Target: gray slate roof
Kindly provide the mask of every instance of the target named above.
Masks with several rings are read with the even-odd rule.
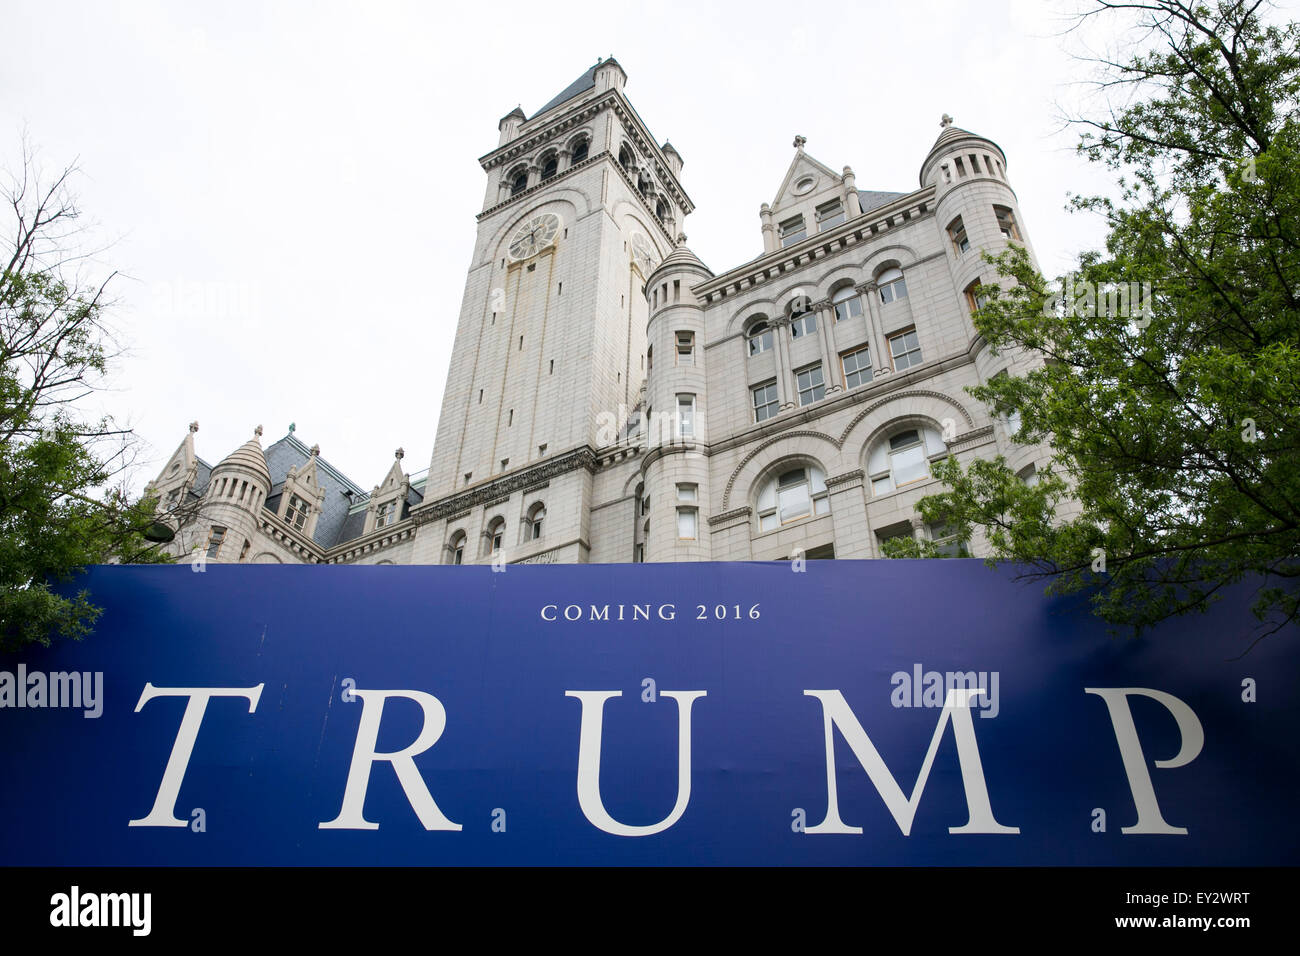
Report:
[[[327,548],[347,538],[340,538],[340,533],[346,524],[353,501],[366,495],[361,488],[323,458],[317,457],[317,475],[325,496],[313,537],[318,545]],[[267,510],[278,511],[281,493],[290,467],[303,467],[310,459],[310,449],[294,436],[290,434],[270,445],[265,452],[268,467],[271,473],[273,485],[264,506]]]
[[[595,87],[595,71],[604,60],[600,60],[577,79],[537,111],[530,119],[535,117]]]
[[[899,192],[858,190],[862,212],[883,206],[908,194]]]

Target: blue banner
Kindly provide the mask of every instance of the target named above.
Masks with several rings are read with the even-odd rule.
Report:
[[[1300,661],[1284,634],[1251,645],[1250,591],[1239,589],[1206,615],[1179,619],[1138,640],[1111,636],[1078,599],[1060,600],[975,560],[666,565],[457,567],[94,567],[80,583],[105,610],[91,638],[0,659],[0,863],[7,865],[1292,865],[1300,861],[1294,811],[1300,763]]]

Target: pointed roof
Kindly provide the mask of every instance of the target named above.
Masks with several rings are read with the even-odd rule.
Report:
[[[535,117],[595,87],[595,76],[597,69],[605,62],[604,58],[599,60],[568,86],[533,114]]]
[[[652,276],[665,269],[672,269],[685,266],[698,268],[712,278],[714,274],[707,266],[686,244],[686,235],[679,235],[675,249],[669,253],[654,271]]]
[[[263,480],[269,489],[272,483],[270,473],[265,456],[260,443],[261,426],[258,426],[253,437],[230,454],[217,465],[214,471],[220,470],[228,466],[240,466],[253,472]]]
[[[805,173],[814,173],[838,181],[842,180],[842,176],[804,151],[801,144],[796,149],[795,155],[771,205],[774,210],[781,206],[785,197],[792,192],[792,184]]]

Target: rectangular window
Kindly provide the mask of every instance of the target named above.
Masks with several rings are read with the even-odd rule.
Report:
[[[688,502],[693,503],[697,501],[698,493],[698,486],[695,484],[678,484],[676,487],[678,500],[682,502]]]
[[[938,522],[927,525],[931,541],[936,545],[940,554],[945,557],[956,558],[969,556],[968,552],[964,545],[956,538],[955,529],[945,522]]]
[[[751,389],[756,422],[760,422],[773,417],[777,414],[779,406],[776,381],[772,381]]]
[[[695,539],[697,535],[697,508],[677,508],[678,539]]]
[[[1001,206],[993,206],[1001,235],[1006,239],[1020,241],[1020,237],[1013,212],[1010,208]]]
[[[818,207],[816,211],[819,231],[825,231],[845,221],[846,217],[843,204],[837,200]]]
[[[916,331],[911,330],[889,337],[891,353],[894,369],[900,371],[921,364],[922,360],[922,355]]]
[[[310,509],[308,505],[296,495],[291,494],[290,500],[285,515],[285,521],[300,531],[304,526]]]
[[[678,436],[682,438],[692,438],[695,434],[695,396],[691,394],[679,394],[677,398],[678,416]]]
[[[387,502],[379,506],[376,512],[376,517],[375,528],[377,529],[385,527],[392,523],[395,517],[396,506],[396,502]]]
[[[853,388],[871,382],[873,375],[870,358],[870,351],[868,347],[863,347],[841,355],[842,361],[845,385],[846,388]]]
[[[779,228],[782,248],[787,247],[805,239],[807,234],[803,216],[796,216],[780,224]]]
[[[806,405],[819,400],[825,397],[825,387],[821,365],[818,364],[796,372],[796,382],[800,405]]]
[[[219,526],[212,526],[206,552],[206,558],[216,558],[220,550],[227,528]]]
[[[985,307],[989,300],[988,293],[976,292],[980,285],[980,280],[977,279],[965,288],[964,292],[969,310],[973,313]]]
[[[694,365],[694,332],[676,332],[676,342],[677,364],[682,365]]]
[[[959,215],[948,227],[948,232],[953,245],[956,251],[959,255],[963,254],[969,249],[970,245],[963,222]]]

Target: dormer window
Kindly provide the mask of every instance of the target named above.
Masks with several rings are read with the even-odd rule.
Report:
[[[285,513],[285,521],[297,530],[302,530],[310,513],[310,506],[297,495],[291,495],[288,507]]]
[[[819,231],[825,231],[844,222],[846,218],[844,206],[838,199],[818,207],[816,211]]]
[[[375,529],[377,529],[385,527],[393,523],[396,517],[397,501],[391,501],[379,505],[376,511]]]
[[[782,247],[787,247],[801,241],[806,238],[807,232],[803,216],[797,216],[782,222],[779,227]]]

